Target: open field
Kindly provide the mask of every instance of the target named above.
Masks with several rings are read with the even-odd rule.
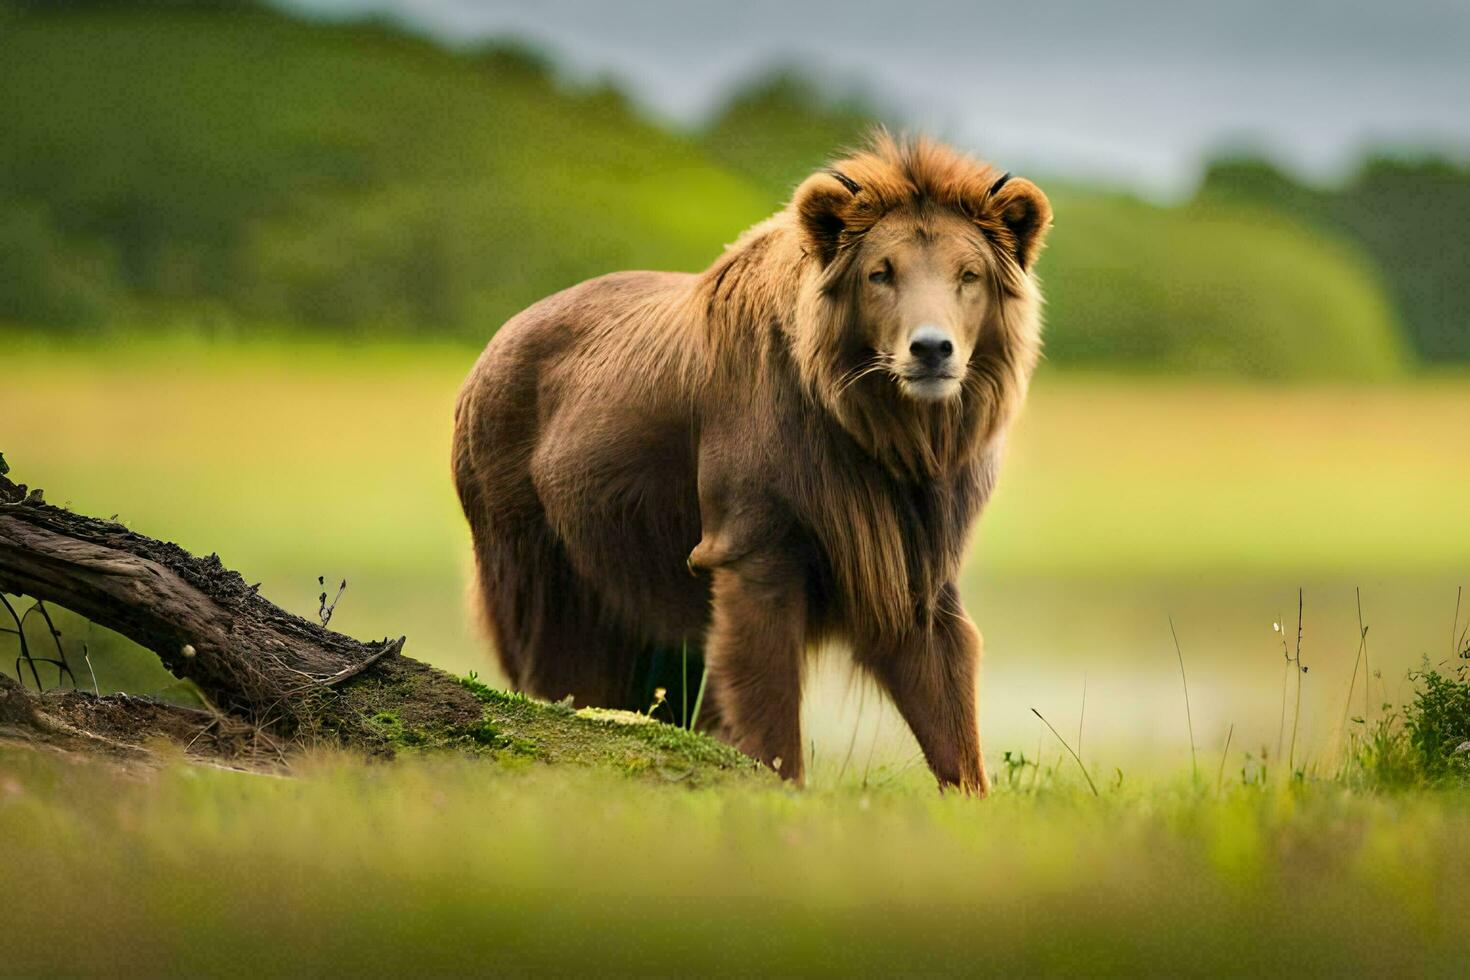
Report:
[[[1362,586],[1374,676],[1368,698],[1359,678],[1350,713],[1376,716],[1382,701],[1408,697],[1407,668],[1448,654],[1455,583],[1470,567],[1467,431],[1470,388],[1448,380],[1375,388],[1208,385],[1042,374],[963,584],[988,640],[982,727],[999,787],[988,804],[936,796],[904,726],[832,658],[816,670],[806,718],[812,740],[811,788],[680,788],[528,763],[503,769],[450,758],[408,757],[389,767],[329,753],[310,757],[293,780],[171,764],[158,773],[0,748],[0,893],[21,897],[0,974],[48,971],[212,975],[527,970],[660,973],[969,971],[1129,973],[1454,973],[1470,953],[1462,897],[1470,887],[1470,802],[1462,791],[1370,794],[1334,781],[1358,635],[1353,587]],[[199,347],[170,344],[108,350],[7,349],[0,411],[11,474],[84,511],[112,514],[260,577],[266,595],[305,615],[315,610],[318,574],[350,580],[333,625],[360,636],[408,633],[410,654],[496,679],[461,611],[467,542],[446,472],[449,420],[457,384],[474,353],[461,348]],[[1304,691],[1296,782],[1278,758],[1285,674],[1274,618],[1288,625],[1298,584],[1307,589]],[[69,618],[63,628],[91,639],[103,689],[158,690],[167,680]],[[1030,711],[1034,705],[1077,741],[1102,794],[1097,799]],[[1167,618],[1173,615],[1187,657],[1199,775],[1191,781],[1188,728]]]
[[[1030,707],[1075,727],[1084,683],[1088,684],[1086,735],[1104,764],[1176,766],[1188,756],[1188,737],[1168,618],[1173,615],[1189,663],[1198,746],[1216,752],[1234,723],[1236,752],[1277,746],[1284,670],[1275,620],[1294,626],[1296,587],[1307,589],[1303,741],[1327,759],[1337,742],[1358,641],[1354,588],[1361,586],[1375,679],[1369,708],[1405,693],[1402,676],[1425,655],[1448,655],[1455,588],[1470,572],[1470,542],[1454,530],[1470,526],[1469,387],[1450,379],[1397,386],[1276,387],[1080,377],[1044,371],[1017,434],[998,496],[982,522],[963,589],[988,640],[983,730],[991,749],[1035,749],[1041,732]],[[462,612],[468,540],[447,475],[449,425],[457,385],[475,354],[463,348],[244,346],[208,349],[161,343],[106,351],[13,349],[6,354],[4,450],[18,477],[85,512],[119,515],[141,530],[210,552],[261,581],[268,597],[303,615],[316,610],[317,575],[350,581],[333,625],[360,636],[408,635],[410,652],[456,671],[496,675]],[[855,729],[880,761],[915,757],[902,725],[848,679],[840,657],[816,670],[807,721],[820,762],[844,754]],[[103,686],[132,688],[104,672]]]
[[[0,891],[15,899],[0,974],[66,973],[226,975],[442,974],[541,971],[651,974],[952,972],[1134,974],[1454,975],[1470,953],[1463,898],[1470,885],[1470,802],[1462,795],[1354,796],[1334,787],[1192,789],[1166,782],[1090,796],[1065,780],[1000,792],[988,803],[938,797],[916,781],[876,775],[871,790],[691,790],[541,768],[501,772],[440,759],[373,767],[327,755],[290,780],[184,767],[130,777],[87,764],[0,750]]]

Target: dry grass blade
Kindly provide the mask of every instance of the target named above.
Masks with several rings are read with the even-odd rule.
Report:
[[[1181,679],[1183,684],[1191,754],[1192,777],[1197,781],[1198,778],[1196,750],[1192,722],[1192,713],[1182,651],[1172,618],[1169,615],[1169,623],[1181,674]]]
[[[1362,721],[1366,722],[1369,716],[1371,676],[1366,667],[1367,648],[1366,643],[1367,628],[1363,622],[1360,589],[1355,588],[1358,626],[1360,642],[1346,699],[1339,734],[1339,749],[1346,735],[1351,709],[1352,700],[1360,665],[1364,666],[1365,687],[1364,694],[1364,709]]]
[[[1295,773],[1294,755],[1298,737],[1301,708],[1302,678],[1308,670],[1301,662],[1301,645],[1303,633],[1303,618],[1304,596],[1303,590],[1299,587],[1298,618],[1298,626],[1295,652],[1293,660],[1297,671],[1296,697],[1293,718],[1293,723],[1290,747],[1288,755],[1288,776]]]
[[[1086,704],[1087,698],[1087,673],[1084,671],[1081,705],[1079,716],[1077,747],[1077,753],[1080,759],[1083,752],[1084,729]]]
[[[851,761],[855,747],[861,722],[864,712],[868,688],[864,684],[859,690],[859,699],[857,713],[846,752],[836,780],[836,785],[840,786]]]
[[[1224,773],[1229,750],[1233,736],[1234,723],[1231,723],[1227,735],[1217,776],[1216,794],[1218,795],[1222,786]]]
[[[1032,711],[1046,726],[1074,759],[1081,770],[1094,796],[1101,796],[1093,780],[1079,756],[1051,724],[1036,708],[1032,707]]]

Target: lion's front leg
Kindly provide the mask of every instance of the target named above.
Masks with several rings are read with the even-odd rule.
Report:
[[[942,788],[956,786],[962,791],[982,796],[989,792],[990,784],[980,745],[978,722],[978,676],[982,638],[962,607],[953,586],[946,586],[935,619],[928,629],[914,628],[899,639],[864,645],[858,660],[883,686],[910,727]]]
[[[729,567],[715,569],[713,581],[713,614],[707,646],[711,696],[715,699],[725,737],[739,749],[777,769],[782,777],[801,784],[804,775],[800,714],[803,649],[805,644],[805,594],[800,577],[779,558],[748,557]]]

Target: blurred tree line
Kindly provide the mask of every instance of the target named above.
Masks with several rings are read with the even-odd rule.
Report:
[[[484,338],[523,305],[578,280],[619,268],[702,269],[740,230],[776,209],[799,179],[837,148],[858,142],[877,114],[866,100],[832,95],[796,73],[778,71],[745,85],[698,133],[671,133],[641,118],[613,86],[569,87],[537,52],[502,45],[455,53],[380,23],[328,26],[237,0],[210,4],[0,4],[0,320],[17,328],[76,333],[100,330],[321,330]],[[1210,169],[1196,201],[1170,209],[1086,188],[1051,184],[1058,224],[1042,266],[1049,299],[1049,356],[1058,362],[1284,376],[1388,374],[1407,364],[1405,335],[1424,359],[1470,358],[1463,231],[1470,206],[1470,173],[1445,164],[1374,163],[1343,189],[1310,189],[1257,162],[1225,160]]]
[[[1298,183],[1268,161],[1255,156],[1218,159],[1208,167],[1199,193],[1202,199],[1262,203],[1313,226],[1348,239],[1364,251],[1383,274],[1395,306],[1419,355],[1428,361],[1470,361],[1470,168],[1438,156],[1370,156],[1350,179],[1337,188],[1317,188]]]

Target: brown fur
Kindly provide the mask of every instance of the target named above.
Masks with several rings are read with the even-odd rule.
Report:
[[[718,734],[797,780],[803,775],[799,706],[805,652],[822,639],[841,639],[897,703],[941,783],[985,792],[975,701],[981,638],[960,604],[955,582],[969,530],[993,488],[1004,434],[1023,399],[1039,351],[1039,299],[1031,269],[1051,215],[1038,188],[932,142],[899,143],[880,133],[871,147],[804,181],[787,208],[748,232],[701,275],[625,272],[582,283],[526,309],[497,332],[466,382],[456,412],[453,471],[473,536],[483,610],[504,668],[515,686],[547,698],[635,708],[634,672],[650,651],[689,648],[708,656],[710,683],[704,719]],[[952,322],[963,377],[942,400],[909,398],[902,362],[915,303]],[[903,276],[883,283],[879,262],[900,264]]]

